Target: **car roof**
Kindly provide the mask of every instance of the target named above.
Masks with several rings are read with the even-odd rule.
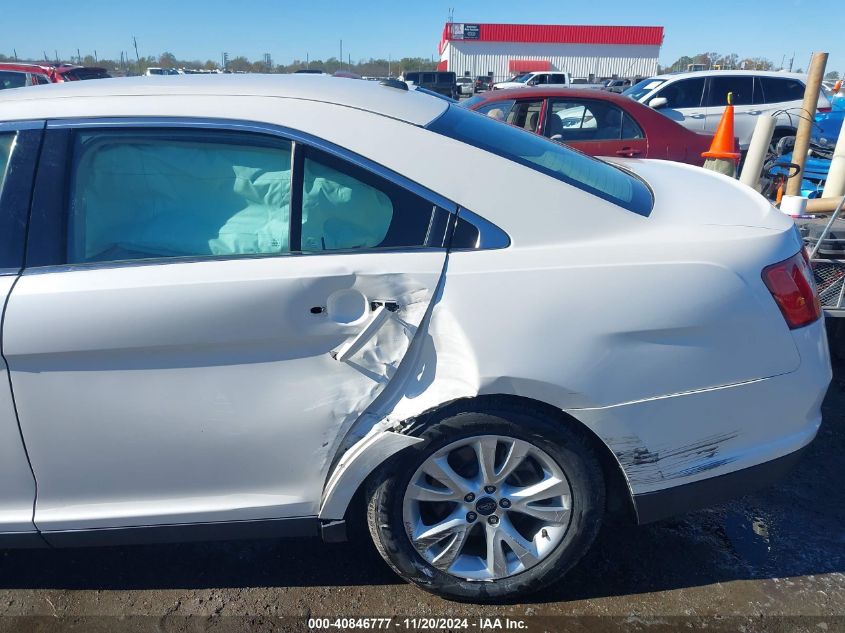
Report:
[[[695,71],[668,73],[652,76],[645,79],[661,79],[665,80],[699,76],[705,77],[727,75],[743,75],[772,77],[791,78],[806,81],[806,74],[778,71],[746,70],[704,70],[700,71]]]
[[[63,117],[63,105],[75,98],[95,98],[175,96],[246,96],[287,98],[335,104],[371,112],[417,125],[426,125],[444,112],[449,104],[444,100],[412,90],[405,90],[362,80],[307,74],[273,75],[251,74],[172,75],[162,79],[158,76],[104,79],[95,81],[70,82],[17,90],[7,90],[0,93],[0,105],[20,104],[25,112],[27,103],[36,100],[40,102],[50,101],[51,116]],[[1,108],[0,118],[8,116],[9,108]],[[221,115],[226,114],[225,107],[221,105]]]
[[[583,99],[587,98],[627,104],[632,101],[629,97],[607,91],[595,89],[557,88],[543,88],[532,87],[528,88],[509,88],[486,93],[484,101],[494,101],[532,97],[536,98],[559,97],[566,97]]]
[[[13,70],[21,72],[33,72],[41,74],[46,74],[53,69],[52,67],[38,64],[11,62],[0,62],[0,70]]]

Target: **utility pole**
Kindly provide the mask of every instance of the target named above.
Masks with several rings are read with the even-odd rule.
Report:
[[[43,50],[43,58],[45,61],[45,62],[49,61],[49,58],[46,52],[46,50]]]
[[[96,49],[94,51],[94,55],[95,63],[98,63],[98,55]]]
[[[54,49],[56,63],[58,66],[59,62],[59,57],[57,51],[57,50]]]
[[[309,69],[310,69],[310,61],[309,54],[310,53],[306,52],[306,68]]]
[[[77,60],[80,65],[82,64],[82,61],[80,49],[78,47],[77,52]]]
[[[391,76],[391,56],[389,53],[388,58],[388,71],[387,75],[389,79]]]
[[[342,71],[343,67],[343,51],[342,38],[340,41],[340,58],[339,56],[340,68]]]
[[[133,42],[136,55],[136,60],[140,65],[140,60],[138,50],[137,41],[135,36],[133,36]]]
[[[794,59],[795,55],[795,53],[794,51],[790,60],[789,71],[790,72],[792,72],[793,68]]]
[[[16,63],[18,61],[18,57],[17,54],[16,49],[13,49],[13,52]]]

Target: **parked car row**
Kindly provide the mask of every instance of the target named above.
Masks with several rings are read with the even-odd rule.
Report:
[[[57,65],[2,62],[0,66],[0,73],[4,73],[0,82],[0,88],[21,87],[42,84],[94,79],[109,78],[108,72],[103,68],[64,64]]]

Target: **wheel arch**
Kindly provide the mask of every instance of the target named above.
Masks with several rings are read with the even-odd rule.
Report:
[[[484,394],[471,397],[465,397],[442,403],[404,422],[400,431],[375,431],[384,440],[370,434],[348,450],[336,465],[325,488],[319,516],[323,520],[338,520],[349,516],[350,507],[354,507],[354,499],[362,499],[362,493],[373,476],[406,448],[417,443],[416,437],[426,428],[444,419],[460,413],[477,412],[492,409],[512,408],[523,413],[527,410],[548,420],[569,425],[583,435],[595,452],[605,479],[606,511],[610,517],[626,523],[636,523],[637,519],[632,493],[623,469],[616,456],[604,441],[588,426],[573,415],[545,402],[525,396],[506,394]]]

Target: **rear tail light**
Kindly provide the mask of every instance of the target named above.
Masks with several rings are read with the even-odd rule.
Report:
[[[822,312],[811,267],[806,253],[803,249],[788,259],[766,267],[762,272],[762,277],[783,315],[790,329],[796,329],[814,322],[821,317]]]
[[[821,113],[828,113],[832,111],[832,107],[830,106],[821,106],[817,108],[817,111]]]

